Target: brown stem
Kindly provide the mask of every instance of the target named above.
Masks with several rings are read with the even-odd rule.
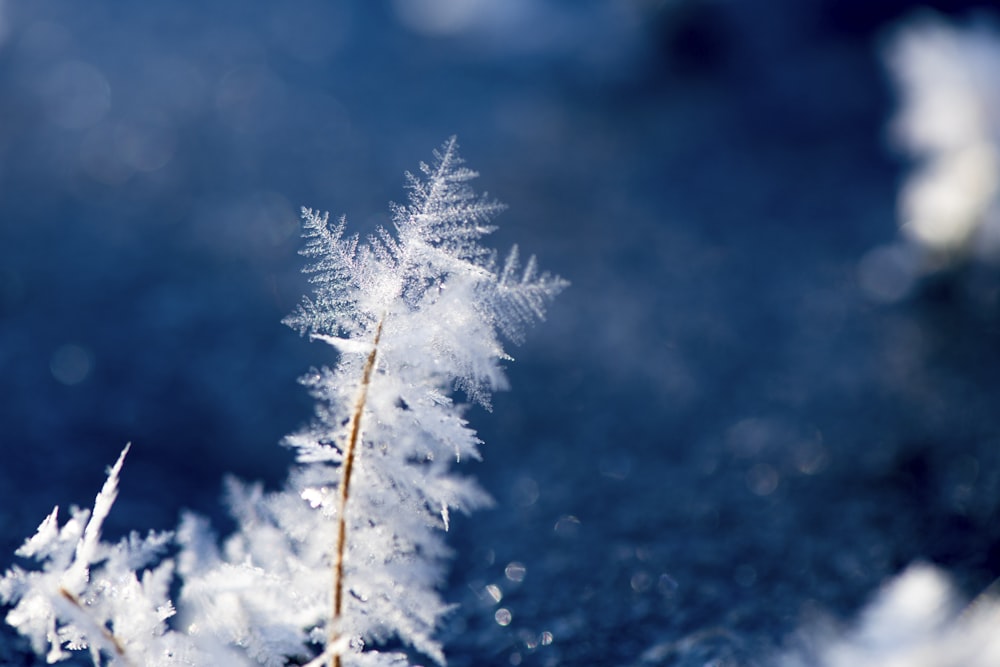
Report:
[[[367,357],[363,371],[357,399],[348,426],[348,436],[341,467],[341,476],[339,491],[337,536],[334,553],[333,592],[333,610],[328,642],[332,645],[339,639],[340,633],[339,629],[343,605],[343,581],[344,559],[346,548],[346,510],[357,445],[361,429],[361,420],[367,399],[368,390],[375,363],[384,320],[384,316],[378,323],[371,350]],[[330,667],[341,667],[340,651],[331,656]]]
[[[125,648],[117,637],[106,627],[90,618],[88,613],[82,601],[75,594],[60,585],[59,593],[62,597],[75,607],[87,617],[100,632],[105,641],[111,646],[118,657],[128,667],[133,667],[133,665],[126,655]]]

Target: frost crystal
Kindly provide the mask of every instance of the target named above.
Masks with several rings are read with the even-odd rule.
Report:
[[[316,643],[324,647],[316,659],[332,665],[394,665],[407,662],[404,655],[373,650],[387,642],[400,643],[440,664],[445,658],[434,633],[448,607],[437,593],[449,552],[442,539],[453,511],[468,512],[491,502],[475,482],[452,472],[452,462],[478,457],[479,442],[452,393],[460,389],[468,399],[488,407],[490,393],[507,385],[500,363],[508,359],[499,336],[518,341],[526,325],[543,317],[546,305],[567,283],[538,269],[533,257],[521,268],[516,247],[502,264],[479,240],[494,229],[490,222],[504,206],[470,188],[477,173],[463,166],[454,137],[436,153],[433,165],[420,165],[421,176],[406,175],[409,203],[393,206],[393,231],[381,229],[366,241],[345,234],[346,223],[308,209],[303,210],[305,246],[313,292],[285,322],[303,334],[331,345],[339,355],[337,364],[302,379],[319,402],[314,423],[285,439],[302,464],[290,477],[285,490],[274,494],[232,483],[229,498],[240,528],[218,555],[208,555],[187,573],[183,602],[202,618],[201,627],[244,647],[263,665],[281,665],[286,657],[316,655]]]
[[[43,521],[36,533],[17,551],[17,555],[37,561],[42,569],[29,571],[15,566],[0,579],[0,601],[14,605],[5,620],[31,640],[33,650],[51,663],[69,657],[67,650],[89,649],[95,665],[102,665],[102,655],[115,664],[160,666],[189,664],[196,652],[187,639],[167,630],[165,620],[175,613],[167,594],[173,571],[173,562],[167,558],[151,569],[142,569],[159,558],[172,536],[166,533],[151,533],[143,539],[134,533],[113,546],[101,541],[101,527],[117,497],[118,477],[127,451],[126,447],[109,473],[91,511],[73,508],[70,520],[60,528],[57,508]]]

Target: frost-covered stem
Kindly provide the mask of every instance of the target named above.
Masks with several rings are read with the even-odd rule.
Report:
[[[113,649],[119,659],[124,663],[126,667],[134,667],[133,663],[129,660],[124,647],[116,636],[106,627],[101,624],[94,621],[90,617],[83,603],[75,594],[63,587],[59,587],[59,594],[79,611],[83,617],[87,618],[104,639]]]
[[[361,429],[361,420],[366,403],[372,373],[374,368],[384,320],[384,314],[377,326],[371,349],[368,355],[364,366],[357,399],[350,419],[339,488],[338,517],[337,534],[334,554],[333,583],[333,608],[329,639],[329,645],[335,645],[341,637],[339,628],[343,604],[343,581],[344,559],[346,548],[346,509],[357,444]],[[331,667],[341,667],[340,650],[333,652],[330,662]]]

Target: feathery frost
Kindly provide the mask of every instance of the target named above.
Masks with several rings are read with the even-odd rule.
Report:
[[[100,538],[101,527],[117,496],[119,474],[128,449],[127,445],[113,467],[91,510],[72,508],[70,520],[60,527],[57,508],[43,521],[38,530],[16,553],[39,562],[40,570],[27,570],[14,566],[0,580],[0,601],[14,605],[5,620],[30,639],[35,652],[51,663],[68,657],[68,650],[89,649],[95,665],[102,665],[102,655],[114,664],[136,666],[189,665],[197,653],[193,644],[181,635],[167,630],[165,620],[175,613],[167,594],[173,575],[173,562],[167,558],[151,569],[141,569],[158,559],[172,537],[167,533],[151,533],[143,539],[134,533],[115,545],[104,544]]]
[[[464,419],[452,391],[461,390],[468,399],[488,406],[490,393],[507,385],[500,363],[507,359],[499,335],[518,341],[526,324],[543,317],[546,305],[566,284],[561,279],[538,271],[533,257],[521,272],[516,247],[501,268],[494,252],[481,246],[480,239],[495,228],[489,223],[504,206],[484,195],[477,195],[468,183],[478,175],[463,166],[454,137],[437,150],[433,165],[420,164],[421,177],[407,173],[408,205],[393,205],[393,232],[381,228],[363,244],[357,236],[345,236],[345,219],[331,225],[328,216],[304,209],[308,268],[315,291],[286,322],[303,334],[331,344],[340,354],[337,366],[310,374],[304,381],[319,401],[316,419],[308,428],[287,438],[304,466],[291,477],[288,491],[265,500],[279,533],[297,541],[290,549],[303,558],[305,595],[335,572],[333,586],[341,607],[331,612],[328,605],[312,627],[323,628],[329,643],[346,636],[353,650],[394,638],[441,664],[445,660],[433,632],[448,607],[437,594],[448,552],[442,537],[452,511],[466,512],[488,504],[488,496],[471,480],[453,473],[452,462],[478,457],[479,440]],[[390,664],[400,657],[373,653],[364,655],[364,664]],[[336,524],[343,529],[339,539],[330,528]],[[272,508],[278,502],[288,505],[279,511]]]
[[[73,509],[71,521],[60,528],[55,510],[17,553],[40,562],[41,570],[10,569],[0,581],[0,600],[14,605],[7,618],[51,663],[67,657],[67,650],[90,649],[95,665],[311,665],[399,666],[418,656],[445,663],[435,630],[450,608],[439,595],[449,551],[443,539],[452,511],[468,512],[491,502],[475,481],[452,471],[453,463],[479,457],[477,436],[464,419],[455,391],[488,408],[491,392],[507,385],[501,364],[508,360],[500,336],[518,343],[528,324],[543,318],[547,304],[567,285],[562,279],[539,271],[533,256],[522,267],[516,246],[503,261],[480,243],[503,206],[469,186],[477,174],[464,166],[453,137],[437,151],[432,165],[420,164],[421,176],[407,174],[408,204],[392,206],[393,230],[380,229],[366,241],[345,234],[346,222],[304,209],[304,245],[313,292],[285,322],[294,329],[337,350],[337,364],[311,372],[303,381],[318,401],[313,423],[285,439],[299,460],[282,491],[265,494],[259,485],[228,482],[228,502],[238,527],[220,546],[205,520],[186,514],[175,536],[151,533],[146,539],[134,535],[111,547],[100,541],[100,527],[114,501],[124,454],[112,468],[91,512]],[[174,628],[165,623],[176,611],[167,596],[175,573],[181,582]],[[161,558],[167,547],[177,550],[175,558]],[[378,649],[389,645],[405,647],[391,652]]]

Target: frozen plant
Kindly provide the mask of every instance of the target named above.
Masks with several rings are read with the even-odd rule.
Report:
[[[479,244],[502,205],[470,188],[476,173],[464,167],[453,137],[436,153],[433,165],[421,165],[422,176],[407,175],[409,204],[393,206],[393,231],[381,229],[366,241],[345,234],[344,218],[332,225],[327,215],[304,209],[305,249],[314,290],[286,323],[310,338],[328,343],[337,353],[335,365],[312,372],[303,380],[319,402],[313,423],[285,440],[299,460],[282,491],[265,494],[260,486],[229,481],[229,504],[238,528],[219,548],[205,520],[185,515],[177,532],[176,570],[180,580],[176,631],[165,626],[174,606],[166,597],[174,562],[166,559],[139,580],[135,574],[166,541],[166,536],[134,537],[111,549],[99,541],[99,527],[115,497],[121,458],[113,468],[90,521],[80,510],[60,532],[54,513],[18,553],[44,561],[42,572],[8,571],[0,588],[2,600],[17,604],[7,618],[53,661],[66,657],[65,649],[90,647],[96,666],[104,656],[120,664],[289,665],[402,665],[413,653],[445,663],[435,631],[449,608],[438,593],[449,553],[443,538],[452,511],[468,512],[491,502],[475,481],[452,471],[452,463],[478,458],[479,439],[464,419],[455,391],[488,408],[491,391],[505,387],[501,336],[516,342],[567,283],[537,269],[533,256],[521,267],[516,246],[503,260]]]
[[[516,246],[502,263],[478,241],[494,229],[489,222],[503,207],[497,202],[474,193],[468,182],[478,175],[463,166],[453,137],[435,155],[434,165],[421,164],[422,178],[408,173],[409,204],[393,206],[394,234],[382,228],[365,244],[344,235],[344,219],[331,226],[327,216],[304,210],[307,244],[302,254],[310,258],[315,291],[286,322],[303,333],[330,344],[340,353],[337,365],[305,378],[320,404],[314,424],[288,439],[304,468],[292,477],[287,491],[264,501],[269,513],[295,542],[292,550],[311,574],[303,579],[306,592],[332,579],[332,610],[325,603],[313,628],[324,628],[327,647],[344,637],[359,650],[365,640],[399,639],[442,664],[443,654],[432,633],[446,608],[437,592],[447,551],[442,536],[452,510],[467,512],[489,502],[475,482],[451,472],[451,462],[478,457],[478,440],[451,394],[456,387],[473,400],[487,406],[490,392],[506,385],[500,362],[507,359],[498,335],[518,340],[526,324],[543,317],[547,303],[564,287],[564,280],[537,271],[533,256],[521,270]]]
[[[118,477],[129,446],[125,446],[90,510],[72,508],[70,520],[60,527],[57,508],[42,522],[37,531],[17,552],[18,556],[35,559],[42,565],[40,570],[30,571],[14,566],[0,580],[0,601],[14,605],[6,617],[6,621],[30,639],[34,651],[51,663],[69,657],[67,650],[89,649],[95,665],[103,664],[101,654],[116,663],[135,667],[148,666],[186,665],[195,655],[194,646],[183,636],[168,630],[165,622],[175,611],[167,595],[173,572],[173,561],[159,558],[171,539],[170,533],[151,533],[143,539],[134,533],[113,546],[103,543],[100,538],[101,527],[117,495]],[[156,568],[139,570],[158,560]]]

